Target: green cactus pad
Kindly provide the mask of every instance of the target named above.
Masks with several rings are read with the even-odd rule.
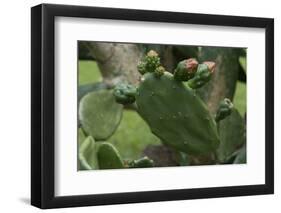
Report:
[[[219,127],[220,145],[217,151],[217,153],[218,157],[221,162],[225,161],[234,151],[246,142],[246,140],[245,121],[244,120],[239,113],[234,107],[231,114],[227,117],[219,122],[218,127]]]
[[[96,153],[96,147],[94,139],[90,136],[80,143],[79,148],[78,156],[79,164],[79,169],[82,170],[88,170],[97,169],[99,168]]]
[[[223,119],[230,115],[232,111],[233,107],[233,105],[231,101],[229,99],[225,98],[224,100],[220,102],[219,107],[217,111],[215,119],[217,123],[218,122]]]
[[[149,125],[153,133],[161,139],[164,143],[173,147],[183,152],[190,154],[197,154],[213,152],[219,146],[219,138],[215,121],[200,98],[196,95],[195,91],[187,87],[181,82],[175,80],[172,74],[165,72],[159,79],[152,73],[146,73],[143,77],[143,79],[139,86],[136,97],[136,101],[139,113]]]
[[[149,159],[146,155],[145,157],[129,162],[129,167],[132,168],[142,168],[153,167],[154,163],[153,160]]]
[[[240,149],[238,151],[235,159],[233,163],[236,164],[245,164],[247,160],[246,153],[246,144],[244,144],[244,146]]]
[[[117,149],[111,144],[106,142],[103,142],[99,144],[97,154],[99,164],[99,168],[102,169],[119,169],[124,168],[123,160],[122,159]]]
[[[115,99],[112,91],[106,90],[99,90],[101,91],[96,91],[89,93],[83,97],[80,103],[79,110],[79,118],[81,123],[84,130],[96,140],[104,140],[110,137],[114,133],[120,122],[122,116],[122,112],[123,106],[115,102]]]

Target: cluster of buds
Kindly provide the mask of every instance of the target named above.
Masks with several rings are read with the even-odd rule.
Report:
[[[139,72],[143,75],[144,74],[147,72],[154,72],[161,64],[160,62],[160,58],[157,52],[153,50],[150,50],[145,57],[144,60],[139,63],[137,67]]]
[[[215,63],[210,61],[206,61],[201,64],[198,65],[197,70],[194,75],[194,77],[189,80],[188,83],[189,87],[190,87],[193,89],[197,89],[201,87],[207,83],[211,78],[211,77],[215,70]]]

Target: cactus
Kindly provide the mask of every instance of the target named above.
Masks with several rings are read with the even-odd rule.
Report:
[[[135,160],[132,161],[128,164],[130,168],[142,168],[153,167],[154,163],[153,160],[149,159],[146,155],[145,157]]]
[[[112,91],[108,90],[101,90],[97,91],[91,92],[84,96],[81,100],[79,108],[79,118],[83,128],[86,133],[90,135],[96,140],[105,140],[113,134],[117,128],[120,122],[122,115],[122,105],[116,103]]]
[[[242,164],[246,163],[246,144],[244,144],[244,146],[236,152],[236,158],[235,158],[233,163],[236,164]]]
[[[120,155],[118,150],[111,143],[105,142],[100,142],[96,143],[94,139],[89,135],[79,146],[78,158],[79,162],[79,170],[85,170],[108,169],[121,169],[126,167],[129,168],[144,168],[153,166],[153,160],[149,159],[148,157],[144,157],[140,159],[131,161],[126,166],[124,161]]]
[[[133,85],[125,84],[118,84],[114,89],[114,94],[116,102],[122,104],[130,104],[135,102],[135,99],[136,89]]]
[[[197,89],[205,85],[211,78],[211,76],[214,71],[215,67],[215,63],[213,62],[204,62],[203,64],[199,64],[196,73],[195,73],[193,78],[188,81],[188,86],[193,89]]]
[[[79,163],[81,169],[111,169],[134,168],[143,168],[152,167],[157,164],[146,156],[135,160],[123,160],[117,149],[110,143],[104,141],[114,133],[120,122],[123,108],[121,104],[126,105],[135,103],[134,106],[139,114],[149,126],[152,133],[158,137],[165,146],[172,150],[176,157],[176,161],[177,165],[192,165],[196,161],[196,165],[201,164],[230,163],[242,163],[246,162],[246,144],[245,125],[244,121],[229,99],[225,99],[218,104],[212,111],[214,113],[217,107],[217,113],[213,116],[207,106],[198,95],[197,89],[201,88],[209,82],[215,70],[216,64],[211,61],[207,61],[200,63],[194,58],[184,60],[179,63],[173,73],[168,71],[161,65],[159,56],[155,51],[151,50],[138,65],[138,69],[142,76],[138,85],[134,86],[126,84],[118,84],[113,91],[109,90],[102,90],[91,92],[84,96],[81,100],[79,108],[79,116],[84,133],[91,136],[86,138],[83,142],[79,144]],[[102,142],[95,143],[101,139]]]
[[[175,80],[172,74],[165,72],[161,78],[155,77],[154,73],[147,73],[143,76],[144,80],[139,85],[136,101],[139,113],[149,125],[152,132],[156,135],[165,143],[181,151],[192,154],[213,152],[219,146],[219,139],[216,128],[216,123],[204,104],[192,89],[187,87],[181,82]]]
[[[160,59],[155,51],[149,51],[144,60],[138,66],[140,72],[143,76],[136,93],[136,101],[138,112],[149,125],[153,133],[161,139],[164,143],[184,152],[191,154],[206,153],[214,152],[219,144],[219,137],[217,131],[216,123],[204,104],[196,94],[192,88],[197,88],[200,87],[209,80],[211,75],[214,70],[214,62],[207,62],[200,64],[194,59],[185,60],[179,63],[175,71],[175,76],[163,69],[160,64]],[[181,81],[187,80],[191,87],[184,85]]]
[[[218,122],[231,114],[233,107],[233,105],[229,99],[225,98],[224,100],[220,102],[219,107],[217,111],[215,119],[217,123]]]
[[[193,58],[189,58],[191,59],[184,60],[178,63],[176,70],[175,68],[174,77],[175,79],[181,81],[187,81],[194,77],[195,74],[197,70],[198,64],[197,60]]]
[[[245,125],[244,120],[239,113],[235,108],[232,108],[232,111],[230,115],[218,123],[219,129],[220,142],[221,142],[219,147],[217,151],[217,154],[220,162],[225,162],[229,156],[231,156],[234,152],[246,142]]]
[[[79,162],[79,166],[80,170],[84,170],[99,169],[98,162],[96,154],[96,149],[97,149],[95,141],[91,136],[88,136],[84,141],[80,143],[79,148],[78,156]]]
[[[99,168],[102,169],[119,169],[124,168],[124,164],[122,159],[119,153],[115,147],[111,144],[106,142],[102,142],[99,146],[97,153],[97,156],[99,164]]]

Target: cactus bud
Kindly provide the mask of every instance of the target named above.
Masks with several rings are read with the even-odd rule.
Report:
[[[210,72],[213,73],[215,70],[216,65],[215,62],[210,61],[206,61],[202,63],[207,65]]]
[[[145,64],[146,72],[154,72],[158,66],[159,67],[161,65],[160,63],[160,59],[158,55],[158,53],[153,50],[150,50],[147,54],[144,60]]]
[[[115,97],[116,102],[122,104],[131,104],[135,102],[135,100],[136,88],[134,86],[127,84],[118,84],[114,89],[113,93]]]
[[[176,70],[175,68],[174,78],[179,81],[187,81],[192,78],[193,78],[197,70],[198,64],[197,60],[193,58],[189,58],[191,59],[184,60],[178,63]]]
[[[160,66],[155,69],[155,74],[157,77],[161,77],[164,73],[165,72],[165,68],[162,66]]]
[[[220,102],[219,107],[217,111],[215,119],[217,123],[218,122],[231,114],[233,108],[233,104],[232,103],[229,99],[225,98],[224,100]]]
[[[193,78],[188,81],[188,84],[190,88],[195,89],[199,88],[206,84],[211,78],[213,71],[214,73],[215,67],[215,63],[213,62],[204,62],[203,64],[199,64],[198,67],[197,71],[194,76]]]
[[[146,156],[137,160],[134,160],[128,163],[129,167],[132,168],[142,168],[153,167],[154,163],[153,160],[150,159]]]
[[[158,57],[158,53],[156,51],[152,50],[150,50],[147,54],[148,57]]]
[[[147,72],[146,69],[146,63],[142,62],[139,62],[137,66],[137,68],[140,74],[143,75]]]

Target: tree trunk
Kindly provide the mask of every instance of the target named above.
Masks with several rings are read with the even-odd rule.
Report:
[[[199,62],[208,61],[216,61],[216,69],[214,74],[211,80],[203,87],[197,90],[198,93],[208,106],[209,110],[213,113],[215,113],[218,107],[220,101],[226,98],[233,100],[234,92],[235,92],[236,84],[238,78],[239,68],[239,60],[238,62],[239,54],[238,49],[232,48],[203,47],[199,53]]]
[[[137,70],[137,64],[141,59],[143,55],[141,51],[136,44],[131,44],[113,43],[93,42],[89,42],[88,44],[90,52],[94,57],[97,62],[99,67],[105,83],[110,86],[113,86],[121,82],[133,84],[137,84],[140,78],[140,74]]]

